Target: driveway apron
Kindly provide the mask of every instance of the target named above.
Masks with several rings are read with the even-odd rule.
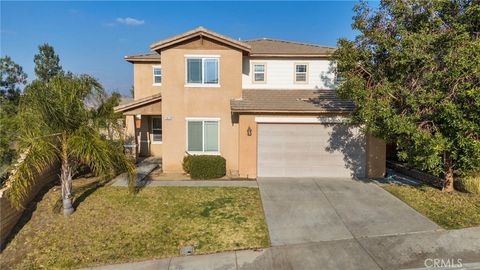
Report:
[[[437,230],[438,226],[383,189],[372,183],[362,182],[350,179],[276,178],[259,178],[258,182],[272,246],[347,239],[362,237],[386,235]]]

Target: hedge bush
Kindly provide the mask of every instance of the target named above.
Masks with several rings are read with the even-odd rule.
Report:
[[[190,155],[188,155],[183,158],[182,167],[185,172],[185,173],[190,174],[191,158],[194,156]]]
[[[226,172],[226,161],[223,157],[219,156],[209,155],[197,155],[193,156],[190,156],[186,159],[184,159],[184,163],[189,171],[190,175],[192,179],[208,179],[219,178],[225,176]]]

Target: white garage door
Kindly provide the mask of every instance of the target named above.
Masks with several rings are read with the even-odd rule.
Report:
[[[334,124],[258,124],[258,151],[257,168],[259,177],[364,177],[366,169],[366,149],[365,137],[356,127]]]

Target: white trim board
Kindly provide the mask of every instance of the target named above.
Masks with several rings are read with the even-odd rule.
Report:
[[[343,123],[348,122],[348,118],[344,117],[325,117],[321,116],[323,117],[255,117],[255,122],[260,123]]]

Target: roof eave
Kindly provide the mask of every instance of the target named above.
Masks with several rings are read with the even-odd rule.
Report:
[[[161,95],[155,95],[143,99],[131,102],[127,104],[121,105],[114,107],[114,111],[117,112],[124,112],[140,107],[156,102],[161,101],[162,99]]]
[[[124,60],[131,63],[138,62],[159,62],[162,60],[158,59],[146,58],[134,57],[126,56],[125,55]]]
[[[250,57],[263,57],[282,58],[300,58],[298,57],[307,58],[329,58],[333,55],[331,54],[280,54],[262,53],[252,53],[251,52]]]
[[[251,46],[231,39],[206,30],[202,28],[201,29],[197,29],[188,32],[182,35],[177,36],[161,41],[155,43],[150,46],[151,49],[157,51],[161,49],[192,38],[196,36],[202,36],[210,38],[221,42],[250,53],[251,51]]]
[[[349,114],[353,112],[353,110],[278,110],[250,109],[231,109],[232,112],[241,113],[285,113],[306,114],[327,113],[344,114]]]

